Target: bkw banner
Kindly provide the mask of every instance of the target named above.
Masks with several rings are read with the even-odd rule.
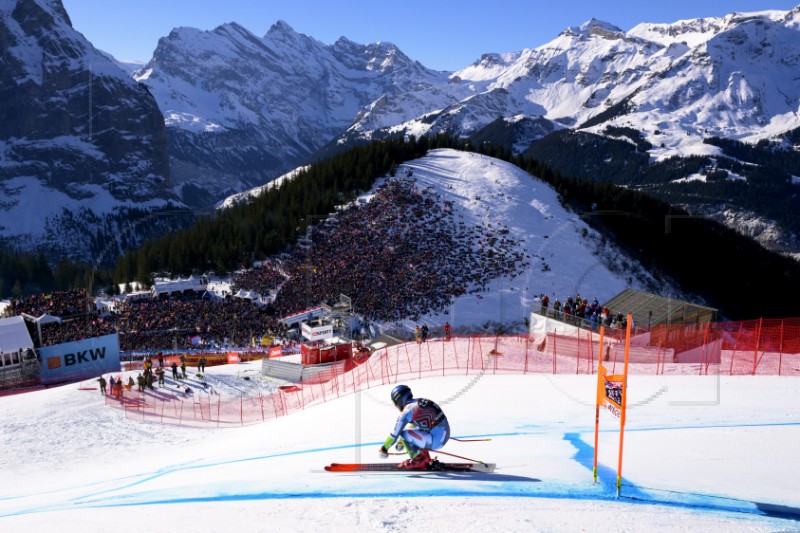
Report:
[[[120,368],[120,359],[118,335],[112,334],[104,336],[50,346],[39,349],[42,367],[40,377],[41,383],[47,384],[91,378],[106,372],[118,372]]]

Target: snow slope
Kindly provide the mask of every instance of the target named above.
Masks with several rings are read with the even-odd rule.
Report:
[[[453,327],[473,328],[491,322],[522,325],[541,293],[549,294],[550,302],[579,294],[591,301],[595,297],[601,302],[608,301],[626,288],[654,291],[666,296],[686,297],[665,280],[656,281],[634,261],[610,244],[586,223],[592,213],[575,213],[564,208],[553,188],[514,165],[492,157],[449,149],[437,149],[418,159],[406,162],[396,172],[401,175],[411,174],[418,188],[440,196],[443,201],[452,202],[456,223],[493,229],[496,233],[508,229],[508,236],[519,242],[519,250],[525,254],[529,267],[513,279],[501,278],[493,280],[485,291],[455,298],[445,313],[427,315],[420,319],[432,326],[441,326],[448,320]],[[222,205],[229,205],[259,193],[260,189],[228,198]],[[384,180],[379,180],[360,200],[368,201]],[[405,325],[412,330],[417,324],[408,321]],[[291,172],[284,179],[291,179]]]
[[[621,499],[615,499],[618,424],[608,413],[601,414],[598,484],[592,484],[594,376],[474,375],[408,381],[417,396],[433,398],[444,407],[456,437],[491,438],[491,442],[448,443],[443,451],[497,463],[495,474],[332,474],[321,470],[329,462],[378,461],[376,452],[398,415],[388,399],[392,385],[379,386],[258,425],[228,429],[200,429],[146,424],[125,419],[123,412],[106,406],[97,390],[81,390],[77,384],[0,399],[2,445],[9,453],[0,454],[0,527],[4,532],[37,531],[57,525],[65,533],[111,529],[118,531],[168,531],[194,529],[204,531],[441,531],[580,531],[612,528],[616,531],[769,531],[798,529],[800,501],[795,478],[800,469],[796,438],[800,415],[796,377],[631,376]],[[242,380],[258,373],[259,362],[210,368],[206,377],[223,396],[248,388],[267,391],[277,384]]]
[[[551,302],[579,293],[590,300],[607,301],[627,287],[643,288],[652,278],[631,261],[624,267],[625,256],[606,243],[599,234],[589,227],[583,217],[590,217],[591,213],[578,214],[565,209],[551,186],[531,176],[515,165],[479,154],[444,149],[431,151],[427,156],[404,164],[399,171],[410,168],[421,189],[429,186],[446,200],[453,201],[457,217],[466,224],[497,228],[508,228],[510,237],[516,238],[532,264],[527,271],[513,279],[495,279],[486,292],[461,296],[455,300],[447,315],[427,317],[436,325],[449,319],[453,326],[482,324],[488,320],[500,322],[521,322],[529,315],[534,299],[543,293],[549,294]],[[672,288],[662,285],[662,290],[668,293]]]

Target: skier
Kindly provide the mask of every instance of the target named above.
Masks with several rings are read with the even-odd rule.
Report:
[[[391,391],[391,397],[394,404],[401,412],[394,428],[379,450],[379,455],[383,458],[388,457],[388,449],[397,442],[399,447],[404,447],[410,457],[397,466],[402,469],[424,470],[432,460],[428,451],[443,448],[450,436],[450,430],[448,421],[442,409],[433,401],[422,398],[414,399],[410,388],[405,385],[398,385]]]

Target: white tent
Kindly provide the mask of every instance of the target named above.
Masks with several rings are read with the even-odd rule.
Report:
[[[154,295],[159,295],[164,293],[183,292],[187,290],[199,291],[206,291],[207,281],[204,277],[198,277],[190,276],[189,278],[172,280],[170,279],[156,279],[153,289]]]
[[[8,318],[0,319],[0,354],[16,352],[27,349],[33,349],[34,345],[24,321],[23,317],[19,316]]]

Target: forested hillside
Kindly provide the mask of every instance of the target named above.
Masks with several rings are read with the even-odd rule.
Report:
[[[686,292],[695,293],[730,319],[797,316],[796,305],[785,295],[800,292],[800,266],[797,262],[769,251],[748,238],[709,219],[697,217],[642,192],[617,186],[607,181],[567,177],[529,156],[514,156],[503,148],[482,144],[481,152],[513,163],[553,186],[566,203],[606,237],[638,259],[645,267],[676,280]],[[147,243],[137,250],[130,250],[118,260],[113,280],[123,284],[135,279],[147,283],[155,272],[176,275],[212,271],[226,273],[287,250],[306,230],[308,224],[316,224],[359,193],[368,191],[379,176],[392,175],[401,163],[424,156],[430,148],[475,149],[444,135],[432,139],[384,140],[357,147],[317,163],[255,199],[201,219],[189,229]],[[54,275],[42,257],[2,255],[2,295],[60,288],[87,287],[90,279],[96,289],[112,275],[63,262]],[[671,172],[669,161],[659,166],[666,173]]]
[[[565,175],[596,182],[607,182],[635,188],[675,205],[685,206],[691,213],[700,214],[718,211],[725,208],[746,212],[775,222],[789,239],[800,234],[800,217],[796,216],[800,186],[792,182],[792,176],[800,176],[800,154],[790,148],[791,140],[787,138],[784,144],[766,141],[753,145],[727,139],[709,138],[704,142],[721,148],[725,157],[696,156],[686,157],[674,157],[651,163],[647,150],[650,144],[641,139],[639,132],[634,129],[607,127],[602,135],[570,130],[557,131],[532,144],[524,154],[541,162]]]

